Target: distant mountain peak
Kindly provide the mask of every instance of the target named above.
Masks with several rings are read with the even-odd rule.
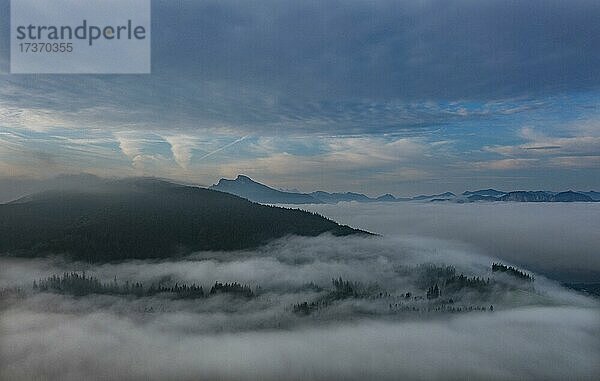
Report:
[[[443,193],[431,195],[419,195],[412,198],[412,200],[418,200],[416,201],[423,200],[432,199],[449,198],[453,198],[457,196],[454,193],[450,192],[445,192]]]
[[[253,180],[249,177],[245,175],[241,174],[239,174],[236,178],[235,180],[237,181],[248,182],[256,182]]]
[[[472,191],[466,191],[461,195],[468,196],[474,195],[481,196],[488,196],[497,197],[506,194],[506,192],[499,191],[495,189],[491,188],[487,188],[489,189],[483,189]]]
[[[241,174],[237,175],[235,179],[220,178],[216,185],[220,185],[230,183],[254,183],[258,184],[257,182],[253,180],[249,177],[245,175]]]
[[[308,194],[293,192],[288,192],[275,189],[255,181],[248,176],[240,174],[233,180],[221,178],[216,185],[212,185],[210,189],[236,195],[247,199],[251,201],[262,203],[277,204],[313,204],[322,202]]]
[[[376,200],[379,201],[397,201],[396,197],[389,193],[382,195],[377,197]]]

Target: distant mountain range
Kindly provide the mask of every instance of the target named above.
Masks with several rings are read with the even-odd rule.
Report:
[[[553,192],[549,191],[515,191],[505,192],[492,189],[487,189],[472,191],[467,191],[459,195],[449,192],[431,195],[422,195],[400,198],[388,193],[374,198],[358,193],[349,192],[343,193],[331,193],[323,191],[316,191],[309,193],[304,193],[278,190],[255,181],[245,175],[238,175],[235,180],[222,179],[209,189],[230,193],[255,202],[271,204],[333,204],[344,201],[367,202],[394,202],[411,201],[434,202],[455,202],[460,203],[506,201],[519,202],[595,202],[600,201],[600,192],[590,191],[586,192],[580,191]]]
[[[568,191],[562,192],[540,191],[520,191],[502,192],[491,189],[471,192],[464,192],[462,196],[454,201],[461,202],[488,201],[502,201],[525,202],[595,202],[600,201],[600,193],[594,191],[584,192]]]

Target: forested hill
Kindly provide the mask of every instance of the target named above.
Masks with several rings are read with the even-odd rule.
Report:
[[[254,248],[273,239],[289,235],[314,236],[327,232],[336,235],[347,235],[361,232],[312,213],[257,204],[233,195],[201,188],[185,186],[154,179],[128,179],[107,182],[93,189],[50,191],[32,195],[10,203],[0,205],[0,251],[3,255],[36,256],[51,254],[63,254],[75,259],[96,262],[130,259],[163,258],[203,250],[231,250]]]

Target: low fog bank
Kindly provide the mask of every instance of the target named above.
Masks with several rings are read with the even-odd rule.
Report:
[[[600,373],[600,311],[598,301],[565,289],[537,274],[533,282],[490,271],[493,258],[482,255],[463,243],[412,237],[334,237],[326,235],[314,238],[289,237],[252,251],[197,253],[180,261],[136,261],[98,265],[67,262],[59,258],[39,259],[0,258],[0,289],[21,291],[0,298],[0,379],[108,379],[257,380],[406,379],[591,380]],[[217,294],[197,299],[174,298],[171,294],[143,295],[88,294],[81,296],[32,289],[32,280],[71,271],[82,271],[103,281],[128,280],[150,284],[154,282],[200,284],[207,290],[215,281],[248,284],[257,294],[248,298]],[[450,270],[474,280],[474,285],[447,293],[437,274]],[[332,288],[332,278],[348,280],[358,295],[341,295]],[[434,282],[442,287],[442,296],[432,299],[425,298],[425,289]],[[302,301],[318,303],[316,308],[295,309]]]
[[[308,327],[290,330],[247,332],[234,334],[204,335],[188,332],[185,323],[172,319],[167,326],[158,319],[140,323],[129,318],[105,313],[75,314],[50,314],[14,309],[2,314],[3,339],[1,349],[2,364],[0,379],[24,379],[99,380],[108,379],[155,380],[172,379],[189,380],[208,379],[245,380],[327,380],[402,379],[427,380],[434,379],[455,380],[466,379],[507,380],[563,380],[568,379],[593,380],[600,373],[600,336],[597,311],[575,308],[546,307],[511,310],[492,314],[461,316],[442,321],[422,322],[385,322],[364,320],[354,323],[345,323],[332,327]]]
[[[283,294],[295,292],[308,284],[324,287],[330,286],[333,278],[341,278],[366,285],[376,284],[385,291],[401,294],[408,292],[419,294],[421,270],[422,265],[444,268],[450,266],[455,269],[456,275],[463,274],[468,277],[491,278],[510,283],[511,279],[492,272],[490,265],[498,259],[486,256],[462,243],[429,238],[407,237],[334,237],[329,234],[316,237],[290,237],[278,240],[258,249],[226,252],[200,252],[176,261],[153,261],[135,260],[118,263],[96,264],[66,261],[60,257],[42,259],[0,258],[0,288],[20,287],[29,290],[34,280],[73,271],[83,272],[96,277],[103,282],[122,281],[142,282],[148,285],[152,283],[196,283],[206,288],[217,282],[238,282],[255,288],[260,287],[262,291]],[[567,295],[568,303],[588,305],[591,300],[575,293],[568,292],[557,284],[535,273],[534,291],[528,297],[551,294],[553,302],[557,302],[561,295]]]
[[[340,203],[336,205],[307,205],[302,208],[320,213],[341,223],[389,236],[400,236],[413,235],[462,242],[471,245],[483,254],[496,257],[519,264],[562,281],[600,281],[600,207],[600,203],[474,203],[467,204],[440,203],[400,202],[396,203]]]
[[[94,189],[107,181],[107,179],[88,174],[81,174],[61,175],[45,179],[36,179],[12,177],[8,178],[0,178],[0,203],[6,203],[28,195],[49,190],[64,190],[68,189],[75,190],[89,190]]]
[[[426,263],[449,264],[457,266],[470,273],[486,272],[493,260],[471,251],[463,244],[432,239],[395,237],[335,237],[326,234],[318,237],[290,237],[278,240],[255,250],[219,252],[199,252],[176,261],[153,261],[133,260],[119,263],[93,264],[81,262],[68,262],[59,257],[46,259],[0,258],[0,287],[31,285],[32,280],[63,271],[87,271],[104,280],[131,278],[145,283],[168,277],[187,282],[202,280],[206,285],[218,281],[237,281],[270,288],[277,287],[300,286],[307,282],[312,282],[328,284],[332,277],[341,277],[363,282],[377,281],[383,285],[390,287],[403,280],[395,271],[395,266],[408,266]]]

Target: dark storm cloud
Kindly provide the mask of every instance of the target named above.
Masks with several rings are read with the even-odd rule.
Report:
[[[477,2],[473,1],[302,1],[204,1],[153,1],[152,48],[153,75],[147,76],[5,76],[0,100],[13,107],[30,107],[60,111],[62,116],[76,118],[80,126],[96,125],[138,127],[150,126],[172,129],[230,126],[245,130],[278,132],[278,128],[326,133],[395,132],[404,128],[416,129],[448,122],[482,117],[481,113],[471,111],[468,115],[444,103],[417,103],[429,100],[448,102],[459,100],[484,101],[529,96],[543,96],[586,89],[596,89],[600,83],[600,3],[592,1]]]
[[[374,2],[346,1],[270,1],[249,3],[241,1],[157,2],[154,8],[155,22],[154,61],[158,70],[179,70],[183,68],[205,77],[276,88],[290,96],[321,98],[362,98],[379,99],[402,98],[439,98],[446,99],[513,96],[525,93],[578,89],[597,86],[600,80],[597,74],[600,61],[600,4],[593,1],[533,1],[524,2],[482,1],[378,1]]]
[[[515,96],[534,92],[561,91],[597,87],[600,82],[597,69],[600,62],[600,3],[589,0],[558,1],[554,0],[534,0],[525,2],[492,0],[483,2],[461,0],[439,1],[283,1],[269,0],[257,2],[235,1],[153,1],[152,48],[153,72],[183,75],[189,80],[245,84],[289,98],[337,99],[417,99],[453,99]],[[2,52],[7,54],[8,23],[2,23]],[[1,0],[0,7],[1,17],[8,18],[8,0]]]

